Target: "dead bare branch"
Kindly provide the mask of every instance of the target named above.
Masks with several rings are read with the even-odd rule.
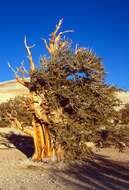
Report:
[[[33,61],[30,49],[31,49],[36,45],[28,46],[27,43],[26,35],[24,41],[24,42],[26,50],[27,50],[28,58],[30,62],[30,74],[32,74],[35,70],[35,65]]]
[[[24,86],[27,87],[28,81],[26,80],[25,73],[28,71],[26,70],[25,69],[23,66],[23,63],[20,64],[22,65],[18,68],[17,66],[16,69],[16,70],[12,67],[10,63],[8,63],[9,68],[11,69],[14,74],[17,81]],[[22,79],[20,76],[21,73]]]
[[[63,48],[67,45],[67,41],[66,40],[62,40],[61,38],[63,34],[64,36],[64,34],[69,32],[73,32],[73,30],[68,30],[61,32],[58,33],[58,32],[61,27],[63,20],[62,18],[56,26],[56,28],[54,32],[52,32],[51,37],[49,40],[49,46],[48,44],[46,40],[47,39],[43,39],[44,45],[45,43],[46,48],[51,55],[55,55],[54,54],[59,48]]]

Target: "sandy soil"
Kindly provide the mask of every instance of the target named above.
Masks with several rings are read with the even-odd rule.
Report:
[[[129,149],[122,153],[112,148],[104,149],[100,151],[96,150],[94,160],[86,163],[75,163],[68,166],[63,163],[44,163],[32,162],[29,158],[33,153],[33,143],[32,139],[23,135],[17,131],[11,129],[5,128],[7,129],[0,129],[0,138],[4,138],[6,143],[13,144],[12,148],[0,146],[0,190],[111,190],[129,190]],[[5,134],[11,134],[5,138],[5,136]]]

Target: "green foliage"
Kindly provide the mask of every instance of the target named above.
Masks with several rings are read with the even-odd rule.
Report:
[[[126,104],[119,112],[119,118],[123,124],[129,124],[129,104]]]
[[[11,125],[9,118],[9,114],[13,115],[11,116],[16,116],[20,122],[21,122],[23,127],[27,126],[31,126],[32,115],[30,110],[28,108],[29,102],[30,100],[26,97],[16,97],[15,99],[11,99],[7,102],[3,103],[0,104],[0,127],[10,127],[10,123]]]
[[[42,57],[41,62],[41,68],[39,69],[32,75],[31,80],[33,88],[31,89],[36,89],[39,95],[44,94],[48,103],[49,110],[47,114],[50,120],[50,125],[48,126],[51,131],[56,142],[60,142],[64,147],[67,152],[66,157],[69,159],[85,159],[91,153],[87,147],[86,141],[91,141],[97,143],[104,140],[101,135],[102,129],[101,131],[102,125],[108,132],[113,126],[112,121],[117,117],[117,113],[114,107],[120,103],[116,98],[114,94],[115,88],[109,86],[105,84],[104,79],[105,74],[103,65],[100,58],[99,58],[91,51],[87,49],[80,48],[74,52],[69,45],[63,49],[59,49],[54,56],[49,57],[51,58]],[[58,115],[58,121],[52,120],[52,111],[55,111],[55,115]],[[114,140],[111,141],[115,144]],[[57,111],[61,109],[61,112]],[[111,133],[113,137],[113,133]]]

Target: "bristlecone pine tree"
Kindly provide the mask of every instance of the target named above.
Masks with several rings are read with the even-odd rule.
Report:
[[[8,114],[13,125],[15,125],[29,135],[33,137],[35,147],[35,151],[32,160],[44,160],[44,158],[50,158],[54,160],[70,159],[86,159],[91,153],[87,146],[87,141],[99,142],[100,137],[101,138],[105,139],[107,135],[108,127],[114,126],[112,120],[116,117],[116,113],[114,107],[118,102],[114,96],[114,92],[113,88],[105,84],[104,79],[104,68],[101,62],[101,59],[96,56],[92,51],[84,48],[78,48],[72,49],[71,42],[63,38],[64,33],[72,31],[59,32],[63,20],[60,20],[54,32],[51,34],[51,38],[48,45],[47,40],[43,40],[49,53],[49,57],[42,56],[41,61],[41,68],[36,69],[30,50],[33,46],[28,46],[25,37],[25,46],[27,51],[30,64],[29,79],[25,79],[26,70],[23,64],[16,71],[9,65],[15,74],[16,80],[24,86],[29,89],[30,92],[28,106],[27,110],[32,113],[32,128],[31,130],[24,127],[15,114]],[[103,133],[99,134],[101,130]]]

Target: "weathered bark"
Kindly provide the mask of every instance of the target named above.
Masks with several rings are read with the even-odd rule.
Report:
[[[34,141],[34,145],[35,149],[34,154],[32,158],[34,160],[41,161],[45,158],[49,158],[53,156],[51,140],[50,132],[48,128],[48,124],[46,123],[46,119],[44,121],[41,114],[40,109],[37,109],[39,106],[39,102],[38,101],[35,103],[34,99],[33,102],[30,106],[32,108],[33,106],[33,113],[32,126],[33,128],[31,129],[27,127],[23,127],[19,120],[17,118],[10,115],[9,115],[12,126],[20,130],[27,135],[32,137]],[[38,110],[38,112],[36,111]]]
[[[33,113],[33,117],[32,124],[34,132],[34,136],[33,136],[35,148],[35,152],[33,156],[33,160],[43,160],[44,157],[51,157],[52,153],[51,140],[50,132],[48,128],[49,122],[49,120],[46,113],[46,109],[48,109],[47,107],[47,103],[44,96],[40,97],[36,92],[30,92],[31,98],[31,102],[32,102],[30,106]],[[41,105],[42,103],[42,107],[41,109]]]
[[[32,129],[25,127],[27,128],[22,127],[21,123],[19,122],[17,118],[13,117],[10,118],[13,128],[14,127],[20,130],[28,136],[31,136],[33,139],[33,134],[34,134]]]
[[[33,160],[37,160],[40,161],[47,157],[48,158],[50,158],[52,154],[51,139],[51,137],[49,131],[45,125],[41,123],[39,119],[34,117],[33,118],[32,124],[34,132],[33,138],[34,140],[35,151],[34,154],[32,158]]]
[[[31,81],[25,79],[24,74],[26,71],[23,65],[16,71],[12,68],[10,64],[9,65],[9,66],[15,74],[16,78],[17,81],[24,86],[29,89],[30,93],[29,96],[31,100],[29,107],[32,112],[33,116],[32,123],[33,131],[22,127],[21,123],[17,120],[17,118],[12,117],[14,123],[17,128],[21,130],[25,133],[33,138],[34,142],[35,150],[34,154],[32,158],[34,160],[40,161],[47,157],[47,158],[52,156],[51,136],[48,128],[49,122],[49,120],[46,113],[46,110],[48,110],[48,108],[46,100],[43,94],[42,93],[42,97],[37,93],[35,87],[33,90],[29,87],[33,85],[32,83],[31,85]],[[28,72],[31,79],[33,73],[35,72],[35,66],[31,55],[30,48],[32,48],[32,46],[28,46],[25,37],[25,45],[30,63],[30,71]],[[22,78],[18,75],[19,71],[22,75]]]
[[[15,120],[14,121],[17,127],[27,134],[28,134],[33,137],[34,142],[35,150],[34,154],[32,158],[34,160],[42,160],[47,157],[52,157],[53,161],[56,153],[56,151],[52,145],[52,141],[50,132],[48,127],[49,125],[49,119],[47,115],[48,107],[44,94],[40,95],[37,92],[35,88],[32,89],[33,84],[28,80],[26,80],[25,73],[29,74],[30,80],[35,71],[35,65],[33,61],[30,49],[34,47],[34,45],[32,46],[28,46],[25,36],[25,40],[24,42],[30,64],[30,68],[29,72],[27,71],[26,70],[23,64],[15,71],[11,66],[9,63],[9,66],[14,73],[17,81],[24,86],[29,89],[30,93],[29,98],[30,96],[31,102],[29,106],[32,111],[33,115],[32,124],[33,128],[33,132],[26,129],[23,129],[19,121],[15,118]],[[71,32],[72,31],[67,31],[61,32],[57,34],[61,26],[62,22],[62,20],[60,20],[55,30],[52,34],[51,41],[50,39],[49,46],[46,41],[47,40],[44,40],[46,47],[47,48],[49,53],[53,56],[56,52],[59,47],[64,47],[66,42],[61,40],[61,36],[65,33],[67,32]],[[59,116],[60,110],[57,110],[55,121],[56,122],[58,122]],[[59,146],[59,150],[57,149],[59,153],[59,157],[61,157],[61,146]],[[22,77],[20,77],[19,73],[20,73]],[[58,158],[58,153],[57,156]]]

